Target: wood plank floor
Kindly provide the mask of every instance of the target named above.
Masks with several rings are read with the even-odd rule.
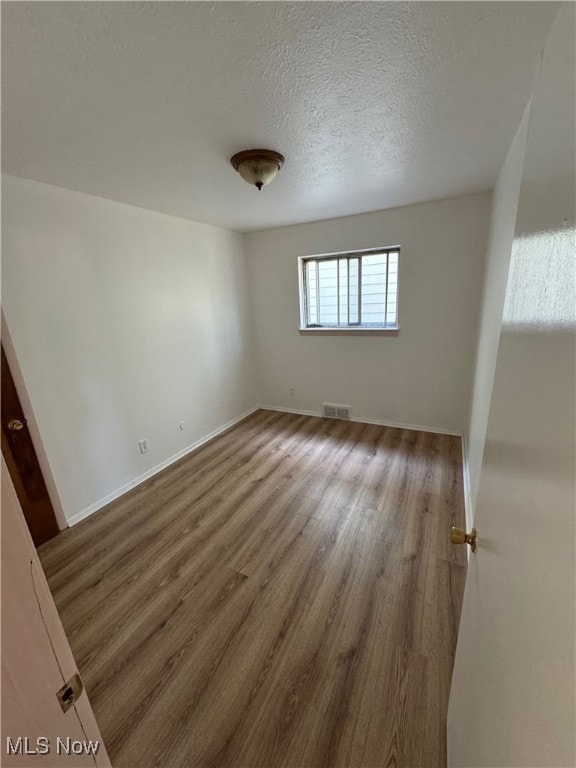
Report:
[[[460,438],[449,436],[260,410],[246,420],[80,524],[40,547],[40,556],[114,767],[136,768],[151,766],[299,768],[444,766],[447,703],[466,568],[466,551],[449,543],[451,525],[464,526]]]

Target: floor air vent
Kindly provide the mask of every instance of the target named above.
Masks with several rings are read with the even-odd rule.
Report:
[[[343,406],[327,404],[323,404],[323,413],[324,417],[332,418],[336,418],[346,420],[350,419],[350,406]]]

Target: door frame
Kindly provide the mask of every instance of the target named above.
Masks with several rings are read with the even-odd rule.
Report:
[[[3,308],[1,308],[1,341],[22,408],[25,414],[28,428],[41,471],[54,512],[59,529],[63,530],[69,526],[57,488],[49,461],[30,399],[23,374],[19,363]]]

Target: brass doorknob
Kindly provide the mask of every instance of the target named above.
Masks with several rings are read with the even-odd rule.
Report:
[[[471,533],[467,533],[463,530],[456,527],[452,527],[452,544],[464,544],[466,543],[470,545],[472,552],[476,552],[477,542],[477,532],[476,527],[472,529]]]
[[[24,424],[21,420],[17,419],[13,419],[8,422],[8,429],[12,431],[19,431],[23,429],[24,428]]]

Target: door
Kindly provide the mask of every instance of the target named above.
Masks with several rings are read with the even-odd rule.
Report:
[[[81,693],[64,712],[56,695],[77,672],[75,663],[12,484],[2,460],[2,629],[2,735],[0,747],[0,763],[7,768],[14,766],[58,767],[73,766],[111,766],[86,693]],[[70,699],[66,690],[62,696]]]
[[[576,359],[575,223],[574,28],[574,4],[564,4],[545,48],[543,62],[534,91],[514,241],[512,250],[475,519],[479,537],[478,551],[470,556],[449,706],[448,727],[448,761],[450,766],[573,768],[576,764],[575,731],[575,429]]]
[[[3,347],[1,351],[1,401],[2,453],[4,457],[34,543],[38,546],[59,533],[59,528],[30,435],[24,414]]]

